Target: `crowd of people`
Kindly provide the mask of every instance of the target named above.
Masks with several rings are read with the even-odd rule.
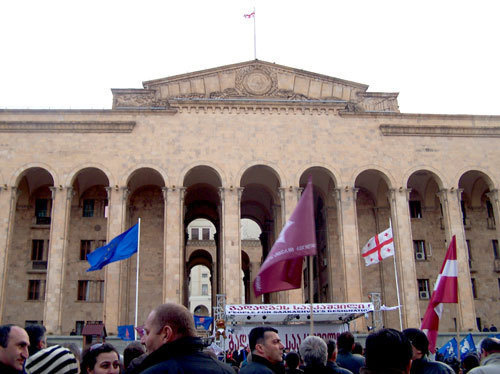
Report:
[[[451,374],[456,373],[485,374],[500,373],[500,340],[492,337],[483,339],[479,348],[480,355],[469,354],[461,361],[444,363],[430,358],[428,337],[420,330],[412,328],[401,331],[386,328],[373,332],[367,337],[364,350],[349,331],[340,334],[336,340],[325,341],[317,336],[310,336],[303,340],[297,352],[285,350],[277,329],[269,326],[259,326],[252,329],[248,337],[249,346],[240,352],[226,352],[224,360],[204,345],[202,339],[197,336],[192,314],[183,306],[171,303],[158,306],[150,313],[142,330],[141,340],[130,343],[121,355],[110,343],[98,343],[85,348],[81,354],[79,348],[73,344],[47,346],[45,327],[38,325],[31,325],[24,328],[14,325],[0,325],[0,374],[134,374],[189,373],[291,374],[321,374],[325,373],[350,374]]]

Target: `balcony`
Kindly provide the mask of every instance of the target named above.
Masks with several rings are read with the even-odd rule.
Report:
[[[32,274],[38,274],[42,273],[42,274],[47,272],[47,261],[45,260],[33,260],[35,261],[31,261],[31,265],[27,272],[27,273]]]
[[[37,216],[35,220],[35,224],[38,225],[50,225],[51,223],[51,217],[47,217]]]

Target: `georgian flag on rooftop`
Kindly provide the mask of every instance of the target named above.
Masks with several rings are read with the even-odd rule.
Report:
[[[247,19],[255,17],[255,11],[252,12],[248,14],[244,14],[244,18],[248,18]]]
[[[377,263],[388,257],[393,256],[395,251],[394,249],[393,234],[392,229],[390,226],[389,228],[377,235],[369,239],[368,241],[362,249],[362,256],[365,260],[366,267]]]
[[[421,328],[427,335],[429,342],[429,349],[433,354],[435,351],[436,343],[439,327],[439,323],[443,310],[443,303],[458,303],[458,269],[456,253],[456,237],[453,235],[440,272],[436,281],[435,287],[422,322]]]

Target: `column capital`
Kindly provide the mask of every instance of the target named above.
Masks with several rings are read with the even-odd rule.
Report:
[[[66,186],[67,192],[67,200],[70,201],[71,201],[75,194],[74,188],[70,186],[68,186],[67,188]]]
[[[353,186],[346,186],[343,188],[335,188],[334,190],[336,195],[335,196],[338,200],[339,201],[346,201],[349,197],[350,193],[354,202],[357,200],[357,195],[360,189]]]
[[[105,188],[107,195],[107,199],[110,200],[111,196],[112,187],[108,186],[105,187]]]
[[[169,188],[164,186],[165,187],[161,187],[163,198],[165,202],[167,201],[167,197]]]
[[[280,197],[280,199],[282,202],[285,198],[287,188],[285,187],[278,187],[278,193]]]
[[[492,189],[490,192],[486,193],[487,197],[492,201],[494,202],[498,202],[499,200],[499,196],[498,189]]]
[[[225,198],[225,188],[223,187],[219,187],[218,190],[219,195],[221,202],[223,202]]]
[[[126,187],[121,187],[122,193],[122,197],[123,201],[126,201],[127,200],[130,193],[130,188],[129,190],[128,186],[124,186]]]
[[[243,187],[239,187],[237,188],[238,198],[238,202],[241,202],[242,195],[243,193],[245,188]]]

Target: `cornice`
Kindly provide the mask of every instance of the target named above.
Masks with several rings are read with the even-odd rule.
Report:
[[[288,114],[333,115],[346,108],[347,101],[339,100],[269,100],[261,99],[257,100],[253,99],[183,99],[169,99],[170,106],[176,109],[181,113],[185,112],[189,113],[196,112],[208,113],[249,114]]]
[[[479,115],[457,114],[424,114],[410,113],[388,112],[375,112],[371,111],[359,112],[350,112],[344,111],[338,113],[342,117],[365,118],[380,118],[403,119],[433,120],[469,120],[467,121],[479,120],[483,121],[488,120],[498,122],[500,125],[500,115]]]
[[[136,124],[135,121],[69,121],[62,122],[46,121],[0,121],[0,132],[32,132],[37,133],[41,132],[45,133],[50,132],[55,132],[59,133],[63,132],[78,133],[128,133],[132,132]]]
[[[453,126],[424,126],[402,125],[395,125],[383,124],[379,126],[381,131],[384,136],[412,136],[453,137],[500,137],[500,126],[490,127],[475,127]]]

